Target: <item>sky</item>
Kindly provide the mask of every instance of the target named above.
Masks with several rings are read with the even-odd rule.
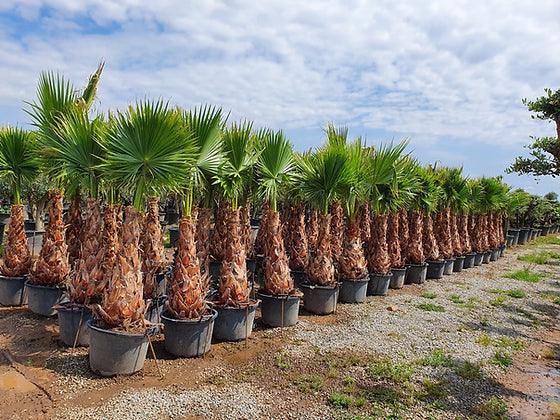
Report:
[[[331,1],[325,0],[199,1],[177,0],[4,0],[0,1],[0,124],[29,125],[25,102],[33,100],[40,71],[57,70],[82,87],[101,59],[106,62],[95,106],[98,112],[121,108],[143,98],[163,98],[184,108],[209,103],[231,111],[230,120],[251,119],[255,125],[284,130],[299,151],[322,144],[324,137],[323,129],[328,122],[348,127],[352,137],[363,136],[369,145],[409,139],[409,149],[421,162],[463,167],[469,177],[502,175],[509,184],[537,194],[560,190],[557,179],[504,174],[504,170],[519,154],[528,154],[524,146],[530,142],[529,136],[554,135],[553,125],[532,118],[520,100],[542,95],[544,87],[560,88],[560,2],[556,0],[453,0],[365,0]]]

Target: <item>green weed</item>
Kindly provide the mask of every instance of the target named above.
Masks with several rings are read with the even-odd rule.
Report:
[[[445,312],[445,308],[443,306],[429,303],[424,303],[415,305],[418,308],[425,311],[440,312]]]
[[[524,269],[511,272],[505,274],[504,277],[509,278],[516,280],[533,283],[536,283],[542,280],[546,276],[542,273],[534,272],[528,268],[524,268]]]

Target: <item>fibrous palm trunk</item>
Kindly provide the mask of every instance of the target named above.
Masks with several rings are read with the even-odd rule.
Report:
[[[340,274],[342,279],[351,280],[363,279],[367,274],[367,262],[364,253],[362,241],[362,235],[363,231],[359,220],[349,220],[346,229],[346,233],[344,237],[343,249],[342,256],[340,260]]]
[[[196,235],[196,242],[197,256],[201,269],[201,273],[204,275],[209,273],[210,242],[210,232],[212,220],[212,209],[208,208],[199,208],[197,211],[198,216],[197,220]]]
[[[218,261],[222,261],[224,257],[225,247],[226,246],[225,239],[227,236],[227,228],[225,220],[225,215],[228,210],[227,205],[225,201],[221,200],[218,204],[217,208],[215,212],[214,223],[214,229],[212,233],[211,252],[214,259]]]
[[[63,199],[62,192],[58,190],[54,190],[50,193],[49,222],[48,227],[43,242],[40,254],[33,267],[31,275],[31,279],[34,284],[47,285],[60,285],[66,280],[70,272],[70,266],[68,260],[68,251],[65,238],[65,225],[63,219]]]
[[[426,260],[431,261],[435,261],[439,260],[440,256],[438,245],[433,231],[433,223],[432,216],[428,213],[424,213],[423,218],[423,232],[422,239],[423,253]]]
[[[480,216],[479,221],[480,225],[481,243],[481,247],[482,251],[487,251],[489,248],[489,240],[488,223],[488,218],[486,214],[484,214]]]
[[[331,214],[321,214],[319,217],[319,233],[315,251],[311,256],[307,268],[307,272],[310,282],[317,285],[329,287],[333,287],[336,285],[334,264],[332,259],[330,238]]]
[[[468,222],[470,217],[468,214],[462,214],[460,217],[460,233],[462,249],[463,254],[466,254],[472,252],[472,245],[470,239],[470,235],[468,226]]]
[[[404,264],[408,259],[409,235],[409,219],[407,209],[401,208],[398,214],[399,222],[399,228],[398,226],[400,249],[402,261]]]
[[[269,214],[267,218],[268,240],[265,246],[264,255],[264,270],[265,292],[274,295],[289,295],[294,289],[294,285],[290,273],[288,258],[285,251],[281,230],[279,213],[269,208],[268,211]]]
[[[332,216],[331,221],[331,250],[333,261],[338,272],[340,270],[343,242],[343,238],[344,234],[345,226],[344,210],[338,201],[332,205],[331,212]]]
[[[68,290],[69,299],[73,302],[78,303],[83,303],[89,299],[100,298],[102,290],[99,283],[103,283],[103,272],[104,268],[101,263],[103,256],[104,250],[101,246],[100,238],[101,222],[100,207],[99,200],[88,198],[86,206],[86,215],[82,239],[80,257],[76,262],[74,272],[70,279]]]
[[[68,257],[70,266],[74,267],[75,262],[80,258],[82,239],[82,226],[83,224],[81,208],[81,197],[79,193],[76,193],[73,198],[67,214],[67,219],[66,223],[67,227],[66,234],[66,240],[68,248]]]
[[[198,259],[195,240],[196,220],[196,212],[193,212],[193,217],[183,217],[179,223],[179,235],[177,251],[175,258],[174,270],[169,288],[169,292],[168,309],[173,316],[178,319],[194,319],[199,318],[207,313],[207,306],[205,301],[205,297],[208,289],[208,285],[201,273],[201,266]]]
[[[474,238],[474,247],[475,251],[480,252],[485,252],[484,246],[483,233],[483,215],[477,215],[473,224],[472,234],[471,238]]]
[[[506,217],[503,215],[499,215],[498,217],[498,221],[499,241],[499,245],[502,246],[505,244],[506,240],[505,229],[506,221]]]
[[[18,277],[28,274],[31,266],[31,258],[24,226],[24,209],[23,205],[11,205],[11,215],[8,227],[8,233],[1,266],[0,271],[4,276],[11,277]]]
[[[246,264],[245,247],[241,239],[240,218],[239,209],[235,209],[228,208],[224,213],[224,220],[227,234],[225,244],[225,251],[220,273],[219,296],[219,301],[220,305],[235,306],[249,302],[249,291]]]
[[[449,207],[441,210],[437,213],[436,220],[436,235],[439,249],[441,255],[444,259],[448,259],[452,258],[453,254],[452,239],[451,235],[450,218],[450,212]]]
[[[119,236],[122,232],[122,209],[119,205],[109,204],[105,206],[103,218],[103,232],[101,242],[101,263],[96,266],[101,272],[99,276],[101,279],[94,284],[89,283],[92,288],[87,294],[96,300],[101,299],[109,283],[116,262],[120,244]],[[98,277],[96,274],[94,277]]]
[[[462,255],[462,248],[458,225],[458,217],[456,213],[452,211],[450,216],[451,226],[452,245],[453,251],[453,256],[457,257],[458,256]]]
[[[253,248],[252,231],[250,221],[250,205],[247,203],[246,205],[240,208],[240,220],[242,241],[245,248],[245,252],[247,257],[251,257],[253,253]]]
[[[371,214],[369,205],[366,201],[359,211],[359,216],[361,233],[361,237],[362,243],[367,243],[371,236]]]
[[[150,197],[148,201],[148,207],[143,222],[143,228],[141,234],[141,241],[142,271],[144,284],[143,289],[145,298],[150,299],[155,298],[157,293],[157,276],[164,272],[166,264],[165,259],[162,230],[159,220],[159,199],[156,197]]]
[[[125,219],[122,230],[122,234],[115,263],[112,270],[109,274],[109,281],[103,296],[101,305],[95,305],[94,310],[99,318],[103,321],[108,328],[122,328],[126,330],[143,326],[145,305],[143,297],[143,287],[140,256],[139,251],[141,216],[137,210],[128,205],[125,210]]]
[[[285,230],[289,233],[287,246],[286,250],[289,257],[289,265],[291,270],[298,271],[304,271],[309,257],[307,236],[305,226],[305,208],[303,204],[299,204],[292,208],[291,213],[290,223]]]
[[[398,213],[390,213],[388,216],[387,239],[388,250],[389,256],[391,263],[391,267],[396,268],[400,268],[404,266],[401,254],[401,248],[399,234],[399,217]]]
[[[308,214],[308,218],[306,226],[306,234],[308,242],[309,251],[313,253],[317,246],[318,242],[319,232],[319,228],[318,223],[319,217],[317,209],[309,209]]]
[[[267,225],[268,209],[269,208],[268,203],[264,203],[262,210],[262,213],[258,231],[255,239],[254,248],[254,252],[258,255],[264,255],[264,248],[267,241],[267,237],[268,231]]]
[[[367,258],[369,273],[385,274],[388,273],[391,267],[391,262],[389,258],[387,240],[387,234],[388,216],[385,214],[375,214],[372,221],[370,241],[368,245],[368,254]]]
[[[417,210],[410,211],[409,223],[408,260],[412,263],[417,264],[421,264],[425,262],[425,258],[423,252],[422,240],[423,234],[423,220],[422,213]]]

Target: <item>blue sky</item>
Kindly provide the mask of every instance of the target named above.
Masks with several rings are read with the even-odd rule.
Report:
[[[504,170],[529,141],[529,135],[554,135],[552,125],[531,119],[520,99],[540,95],[545,87],[560,87],[560,4],[557,0],[415,1],[382,0],[358,1],[287,0],[249,1],[119,0],[1,0],[0,5],[0,124],[28,124],[23,102],[32,100],[39,72],[46,69],[59,71],[83,84],[100,59],[107,60],[96,107],[99,112],[120,107],[143,97],[162,97],[185,107],[209,102],[231,111],[231,119],[249,118],[257,125],[284,129],[299,150],[321,144],[326,122],[349,126],[351,135],[364,137],[371,144],[407,138],[415,156],[425,163],[438,161],[446,165],[463,165],[469,176],[503,175],[508,183],[538,194],[560,190],[555,179],[543,178],[537,183],[531,176],[505,175]]]

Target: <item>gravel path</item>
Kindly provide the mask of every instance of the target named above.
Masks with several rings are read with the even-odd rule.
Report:
[[[382,417],[397,413],[403,418],[449,418],[458,415],[464,418],[475,415],[478,406],[493,396],[504,397],[507,393],[498,380],[507,369],[495,361],[497,352],[513,356],[558,317],[560,306],[553,301],[560,295],[560,267],[556,265],[539,265],[530,268],[546,275],[542,281],[531,283],[505,278],[504,273],[529,266],[516,258],[520,255],[544,249],[560,250],[558,245],[532,245],[511,250],[499,261],[436,280],[430,280],[420,286],[406,286],[402,291],[391,291],[389,296],[368,298],[368,302],[361,305],[340,305],[334,317],[303,317],[297,326],[286,329],[257,330],[246,350],[243,344],[220,345],[204,360],[160,360],[160,367],[165,375],[176,374],[177,381],[158,386],[156,379],[137,378],[101,379],[89,373],[85,349],[73,353],[58,351],[46,360],[45,365],[54,376],[52,387],[61,399],[51,414],[60,419],[109,419],[212,418],[216,419],[259,418],[343,418],[362,413]],[[412,367],[413,377],[392,384],[397,391],[416,395],[432,382],[445,385],[445,396],[420,398],[407,405],[386,399],[370,400],[371,392],[379,389],[379,384],[372,385],[371,370],[366,363],[354,362],[350,353],[364,360],[388,360],[396,366]],[[80,396],[99,391],[107,387],[111,389],[107,397],[90,404],[81,403]],[[364,404],[358,396],[348,403],[332,403],[336,392],[366,396],[370,402]],[[423,362],[435,354],[442,356],[442,360]],[[154,361],[149,359],[146,370],[154,372]],[[466,367],[466,372],[459,372],[459,367]]]

